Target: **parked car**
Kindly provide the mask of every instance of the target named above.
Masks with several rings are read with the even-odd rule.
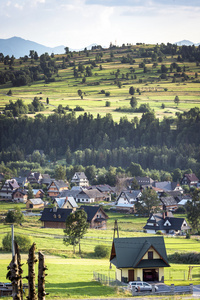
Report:
[[[129,289],[132,291],[133,290],[138,292],[139,291],[152,291],[153,287],[152,285],[146,282],[140,281],[131,281],[130,283],[129,281],[128,288]],[[155,284],[155,291],[159,290],[158,289],[158,288]]]

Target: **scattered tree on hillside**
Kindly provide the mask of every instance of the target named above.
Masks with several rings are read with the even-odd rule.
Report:
[[[177,106],[179,104],[180,100],[178,96],[175,96],[174,102]]]
[[[82,100],[83,98],[83,94],[82,90],[79,89],[77,92],[78,94],[81,98]]]
[[[132,85],[129,89],[129,93],[130,95],[134,95],[135,93],[135,89]]]
[[[137,107],[137,101],[136,97],[133,97],[132,95],[130,102],[131,107],[134,109]]]

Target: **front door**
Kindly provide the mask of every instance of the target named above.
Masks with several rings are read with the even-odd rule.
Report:
[[[128,283],[130,281],[134,281],[134,270],[128,270]]]

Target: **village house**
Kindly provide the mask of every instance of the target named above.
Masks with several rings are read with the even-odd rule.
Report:
[[[26,204],[26,208],[29,209],[36,209],[43,208],[44,206],[44,201],[42,199],[38,198],[33,198],[35,199],[31,199],[27,200]]]
[[[151,214],[146,224],[143,228],[145,229],[147,233],[154,234],[158,231],[160,231],[165,234],[177,234],[181,235],[185,234],[189,229],[190,231],[190,227],[187,222],[184,218],[177,218],[173,216],[172,212],[166,211],[162,213],[159,213]]]
[[[107,215],[101,207],[97,206],[81,206],[81,209],[85,209],[84,210],[87,214],[87,221],[90,225],[90,228],[101,229],[106,229],[107,225],[107,221],[108,217]]]
[[[13,193],[13,192],[19,188],[19,186],[16,180],[14,179],[10,179],[6,180],[0,191],[0,198],[10,199],[11,201]]]
[[[32,189],[33,194],[35,198],[43,198],[45,194],[43,190],[41,189]]]
[[[56,207],[50,208],[45,207],[43,211],[41,216],[40,221],[42,221],[43,227],[48,228],[63,228],[63,230],[66,226],[66,220],[69,215],[74,211],[73,209],[59,208]],[[106,224],[108,216],[106,214],[103,210],[103,209],[98,206],[81,206],[80,210],[81,209],[85,209],[84,210],[87,214],[87,221],[90,225],[90,228],[101,229],[106,229]]]
[[[27,186],[28,182],[27,177],[23,177],[19,176],[21,177],[16,177],[14,178],[17,182],[20,187],[21,188],[25,188],[23,187]]]
[[[91,187],[91,189],[96,189],[100,191],[104,196],[104,201],[109,201],[107,202],[111,201],[112,195],[115,195],[115,191],[114,188],[113,188],[106,184],[102,184],[104,185],[96,185]]]
[[[163,236],[157,237],[145,237],[123,238],[114,238],[112,246],[110,259],[110,263],[116,267],[116,279],[122,282],[137,281],[159,281],[164,282],[164,268],[169,266]]]
[[[178,207],[178,205],[176,201],[173,196],[168,196],[166,197],[160,197],[160,200],[164,208],[164,210],[173,211],[175,211]]]
[[[65,229],[66,227],[66,221],[67,217],[74,211],[71,209],[59,208],[55,207],[51,208],[45,207],[42,213],[40,220],[42,222],[42,226],[45,228],[58,228]]]
[[[61,208],[70,209],[77,210],[75,209],[79,207],[78,206],[75,200],[72,196],[68,196],[70,197],[65,197],[55,198],[53,202],[53,205],[54,203],[56,207]]]
[[[20,188],[16,189],[13,193],[13,201],[15,202],[19,202],[26,203],[28,199],[28,194],[27,190],[25,190],[23,189]]]
[[[54,198],[58,196],[59,194],[60,193],[65,190],[68,190],[68,185],[69,187],[68,183],[66,183],[62,180],[52,180],[52,181],[48,187],[48,189],[47,193],[49,197]]]
[[[188,185],[190,187],[196,186],[197,188],[199,181],[199,180],[195,174],[193,173],[191,174],[184,174],[183,179],[182,177],[181,184],[184,185]]]
[[[42,181],[42,177],[41,173],[37,172],[32,172],[28,175],[27,179],[30,184],[40,184],[41,179]]]
[[[142,195],[141,191],[139,190],[125,190],[127,191],[122,191],[118,197],[115,203],[115,204],[114,208],[117,210],[121,210],[128,211],[132,213],[136,212],[135,211],[135,205],[139,199]]]
[[[48,187],[51,183],[53,179],[51,178],[49,174],[42,174],[42,179],[41,177],[40,184],[43,185],[44,185]]]
[[[72,176],[71,183],[77,184],[75,185],[79,186],[89,186],[89,182],[84,172],[76,172],[73,177]]]
[[[160,182],[156,182],[156,180],[153,184],[153,187],[157,188],[165,192],[174,191],[181,191],[179,192],[183,193],[183,190],[180,184],[176,182],[166,181]]]
[[[98,190],[96,189],[92,189],[90,190],[85,189],[81,191],[76,195],[75,199],[77,203],[92,203],[97,202],[104,201],[104,194],[103,194]]]

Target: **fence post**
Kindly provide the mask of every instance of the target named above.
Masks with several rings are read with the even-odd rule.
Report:
[[[40,252],[38,254],[39,259],[38,274],[38,300],[45,300],[45,296],[47,293],[45,291],[45,276],[48,274],[45,274],[45,272],[47,269],[46,265],[45,267],[44,259],[44,255]]]
[[[35,300],[37,299],[36,295],[35,282],[35,264],[37,260],[35,255],[36,245],[34,242],[33,244],[29,250],[29,255],[27,263],[28,263],[28,284],[29,294],[27,298],[29,300]]]
[[[19,273],[17,261],[17,255],[15,254],[12,258],[12,260],[7,268],[10,271],[7,274],[6,278],[8,278],[12,283],[12,294],[13,300],[21,300],[20,286],[19,277]]]

